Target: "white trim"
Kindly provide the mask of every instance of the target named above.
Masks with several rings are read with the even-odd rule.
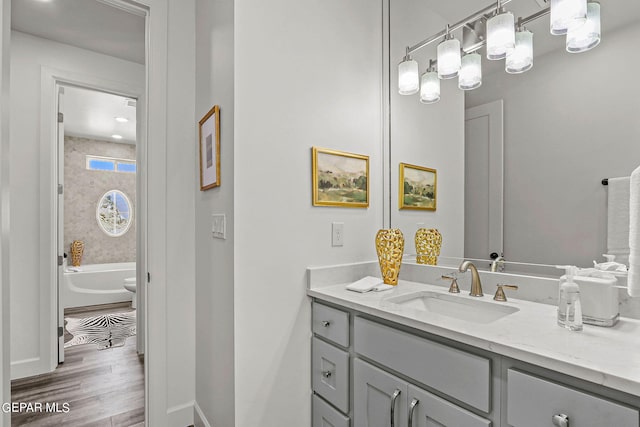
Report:
[[[41,357],[35,357],[11,362],[10,365],[11,380],[15,379],[20,378],[31,376],[33,372],[37,372],[42,364]]]
[[[171,407],[167,411],[167,426],[188,426],[193,425],[194,421],[194,402],[192,401],[185,404]]]
[[[197,401],[194,401],[194,423],[195,427],[212,427],[211,423],[209,423],[209,422],[201,409],[198,404]],[[200,421],[200,423],[197,422]]]

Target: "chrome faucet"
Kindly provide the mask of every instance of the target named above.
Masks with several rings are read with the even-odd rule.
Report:
[[[469,295],[476,297],[482,297],[483,295],[480,277],[478,273],[477,269],[474,264],[470,261],[464,261],[459,267],[459,271],[463,273],[470,269],[472,278],[471,283],[471,289]]]
[[[500,256],[493,260],[493,261],[491,265],[491,272],[496,272],[500,271],[501,273],[504,269],[506,259],[502,256]]]

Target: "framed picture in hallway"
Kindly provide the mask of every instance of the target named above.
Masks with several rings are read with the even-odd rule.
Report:
[[[355,154],[334,150],[312,147],[312,158],[313,206],[332,206],[360,208],[369,206],[369,156]]]
[[[199,149],[200,171],[200,189],[203,191],[220,186],[220,117],[219,106],[215,105],[199,122]]]
[[[437,173],[435,169],[412,165],[404,163],[400,163],[399,178],[399,209],[432,210],[436,210],[437,193],[436,182],[436,177]]]

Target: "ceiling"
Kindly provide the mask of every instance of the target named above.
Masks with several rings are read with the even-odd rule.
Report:
[[[143,16],[139,16],[109,5],[99,0],[11,0],[11,25],[12,29],[39,37],[112,56],[141,64],[145,63],[145,20]]]
[[[64,127],[66,135],[94,138],[110,141],[136,144],[136,108],[128,105],[129,98],[97,91],[75,87],[65,86],[63,95]],[[122,117],[130,120],[125,123],[120,123],[115,120],[116,117]],[[121,140],[112,139],[114,134],[123,136]]]

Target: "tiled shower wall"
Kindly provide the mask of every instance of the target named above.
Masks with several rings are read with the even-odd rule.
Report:
[[[86,170],[86,155],[110,157],[135,160],[135,146],[133,145],[69,136],[65,136],[64,159],[64,236],[65,250],[68,254],[70,245],[73,240],[83,240],[85,245],[82,264],[93,264],[123,262],[134,262],[136,258],[136,238],[135,221],[137,212],[135,206],[136,192],[136,177],[134,173]],[[112,237],[103,232],[96,219],[96,209],[99,201],[106,192],[115,189],[125,193],[133,205],[133,218],[134,222],[126,233],[119,237]]]

